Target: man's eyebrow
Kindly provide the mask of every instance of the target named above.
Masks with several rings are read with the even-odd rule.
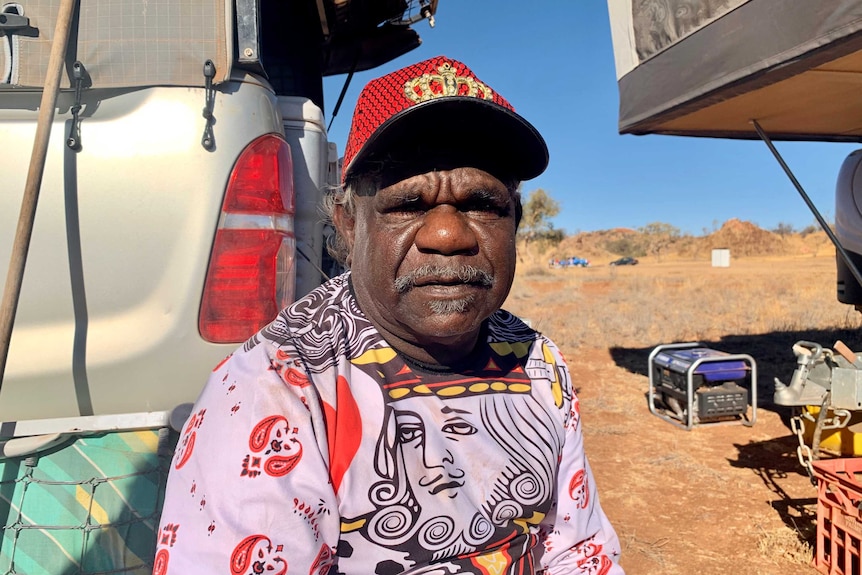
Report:
[[[471,195],[471,199],[479,201],[498,202],[501,200],[506,201],[512,196],[508,192],[508,190],[490,188],[486,186],[482,186],[474,189]]]
[[[381,206],[399,206],[412,204],[416,204],[421,201],[422,195],[418,192],[409,188],[403,189],[389,190],[384,193],[378,192],[376,197]]]
[[[393,191],[390,195],[392,200],[403,201],[415,201],[421,198],[422,194],[410,187],[405,187]]]

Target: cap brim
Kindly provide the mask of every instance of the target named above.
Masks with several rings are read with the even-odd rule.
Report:
[[[423,157],[431,156],[436,160],[444,159],[450,166],[474,167],[482,169],[501,179],[513,178],[522,182],[537,177],[546,169],[549,159],[547,145],[534,126],[519,115],[495,103],[471,97],[447,97],[427,101],[403,110],[380,125],[353,159],[345,172],[345,180],[369,162],[397,159],[415,160],[420,165]]]

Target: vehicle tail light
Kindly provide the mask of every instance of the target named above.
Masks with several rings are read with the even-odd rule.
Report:
[[[230,176],[205,282],[199,318],[199,330],[203,338],[213,343],[233,343],[243,341],[273,319],[281,309],[293,301],[295,280],[295,240],[293,223],[295,208],[292,161],[289,146],[281,137],[271,134],[259,138],[247,146],[240,156]]]

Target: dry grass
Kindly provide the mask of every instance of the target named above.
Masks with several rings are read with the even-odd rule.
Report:
[[[623,553],[637,555],[641,560],[645,559],[659,567],[665,567],[665,554],[663,549],[669,542],[668,538],[651,539],[642,537],[633,532],[619,534]]]
[[[534,328],[550,334],[561,347],[569,349],[627,347],[663,342],[711,340],[728,334],[745,335],[829,329],[856,330],[862,325],[862,316],[851,307],[836,301],[834,259],[825,257],[805,258],[802,264],[790,257],[735,260],[729,268],[713,268],[709,261],[668,262],[656,263],[648,261],[633,267],[594,266],[589,268],[555,269],[529,264],[518,275],[505,307],[530,321]]]
[[[814,559],[814,548],[807,542],[799,531],[785,526],[767,530],[761,527],[757,540],[757,546],[761,555],[777,564],[784,562],[801,565],[809,565]]]

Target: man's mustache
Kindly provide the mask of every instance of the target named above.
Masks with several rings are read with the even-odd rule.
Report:
[[[418,284],[437,283],[452,283],[456,282],[474,284],[484,287],[489,288],[494,284],[494,278],[490,273],[470,265],[450,265],[452,266],[427,264],[396,278],[395,283],[396,290],[399,294],[407,292]]]

